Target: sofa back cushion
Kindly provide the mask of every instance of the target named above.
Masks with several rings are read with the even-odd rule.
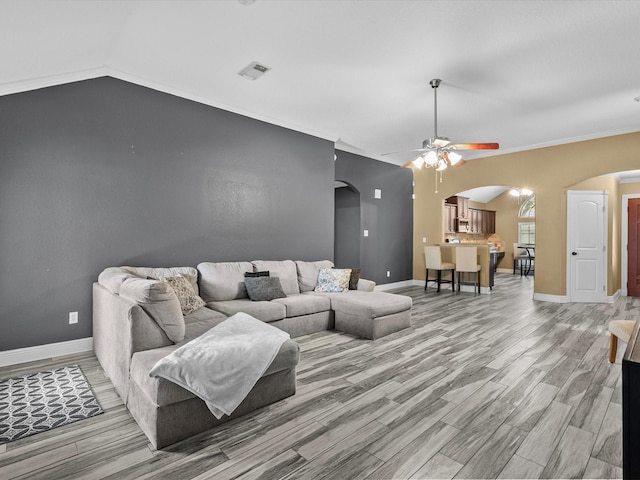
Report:
[[[334,266],[333,262],[326,260],[309,262],[305,261],[296,261],[297,274],[300,291],[303,292],[313,291],[317,285],[319,270],[327,268],[333,268]]]
[[[122,283],[129,278],[135,278],[135,276],[125,270],[121,267],[109,267],[101,272],[98,277],[98,283],[114,294],[118,296]]]
[[[278,277],[280,281],[283,290],[286,295],[299,294],[300,290],[298,283],[296,264],[292,260],[274,261],[255,260],[251,262],[255,271],[269,271],[271,277]]]
[[[185,333],[185,324],[184,319],[179,301],[174,291],[167,282],[156,280],[150,280],[130,276],[121,283],[119,291],[119,295],[139,305],[164,331],[169,339],[175,343],[183,341]]]
[[[249,262],[203,262],[196,267],[200,273],[200,295],[206,302],[217,301],[224,301],[248,298],[245,283],[244,272],[253,272],[253,265]]]
[[[159,280],[181,276],[187,278],[194,289],[195,293],[199,294],[198,285],[198,271],[193,267],[172,267],[164,268],[142,267],[134,267],[126,266],[121,268],[125,271],[141,278],[149,278]]]

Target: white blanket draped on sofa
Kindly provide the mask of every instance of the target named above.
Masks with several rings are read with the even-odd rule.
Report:
[[[290,337],[288,333],[271,326],[245,313],[237,313],[214,327],[204,334],[179,348],[156,363],[149,373],[150,376],[162,377],[179,385],[203,399],[214,416],[219,419],[225,414],[229,416],[248,394],[273,361],[283,343]]]

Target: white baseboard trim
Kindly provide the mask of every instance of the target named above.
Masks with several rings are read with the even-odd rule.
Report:
[[[93,350],[93,338],[89,337],[80,339],[17,349],[0,352],[0,367],[41,360],[61,356],[85,352]]]
[[[562,296],[545,294],[535,293],[533,295],[533,300],[543,301],[547,302],[556,303],[571,303],[569,296],[566,295]],[[622,291],[618,290],[611,296],[606,297],[606,301],[600,303],[613,303],[621,296],[621,292]]]
[[[375,291],[382,291],[411,286],[415,286],[420,285],[424,283],[423,281],[412,279],[413,280],[408,280],[396,282],[385,284],[376,285]]]
[[[552,295],[548,294],[534,293],[533,296],[533,300],[543,301],[547,302],[556,303],[570,303],[568,296]]]

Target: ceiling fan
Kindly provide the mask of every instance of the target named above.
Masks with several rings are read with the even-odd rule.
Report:
[[[434,91],[434,136],[423,141],[422,148],[411,150],[408,152],[420,152],[420,156],[402,165],[406,168],[412,164],[420,169],[424,165],[429,168],[434,168],[438,171],[442,171],[449,166],[459,166],[465,163],[462,157],[457,151],[472,150],[491,150],[500,148],[498,143],[453,143],[446,137],[438,136],[437,125],[437,91],[442,79],[432,79],[429,83]],[[403,152],[393,152],[382,155],[389,155]]]

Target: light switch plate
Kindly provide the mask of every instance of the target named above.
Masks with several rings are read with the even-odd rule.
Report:
[[[368,237],[369,236],[369,232],[368,230],[364,230],[364,237]]]
[[[381,189],[375,189],[374,192],[374,198],[377,199],[381,199]]]

